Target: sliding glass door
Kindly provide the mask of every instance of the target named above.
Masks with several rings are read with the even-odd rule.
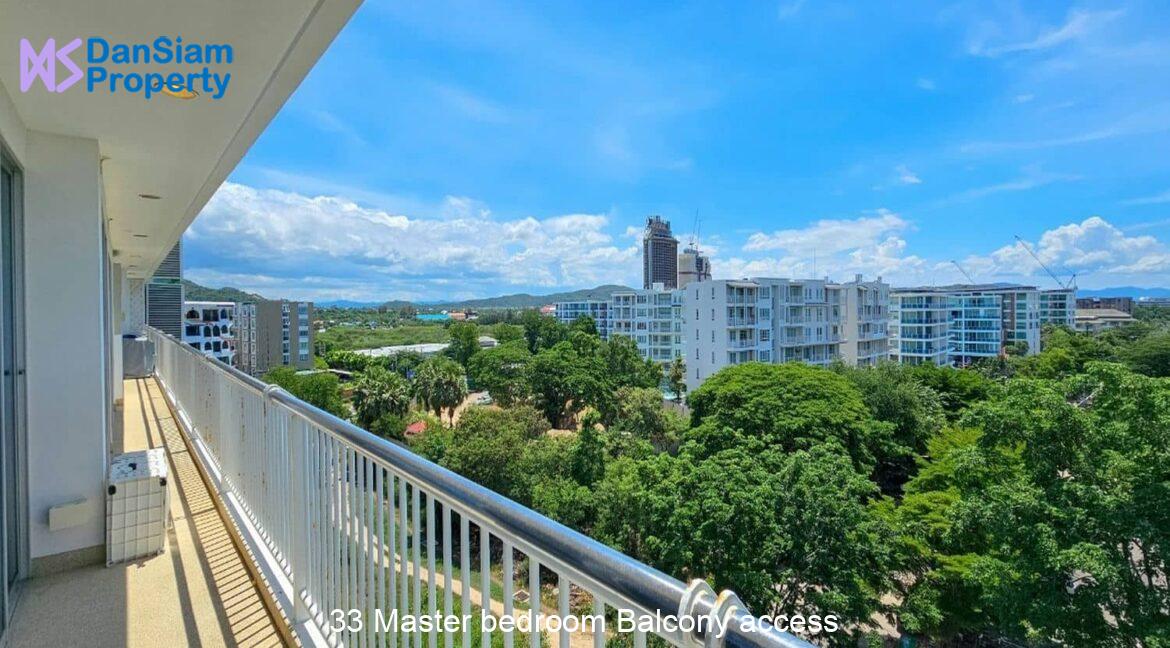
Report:
[[[9,164],[0,151],[0,369],[3,373],[0,377],[0,526],[4,541],[0,549],[0,563],[4,572],[0,584],[0,637],[4,634],[10,617],[12,587],[19,574],[21,539],[21,523],[20,506],[23,483],[21,478],[23,463],[20,459],[23,450],[17,406],[18,377],[23,371],[18,357],[19,346],[17,328],[17,216],[20,177],[14,165]]]

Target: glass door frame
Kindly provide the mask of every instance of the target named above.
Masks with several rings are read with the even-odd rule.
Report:
[[[11,176],[11,196],[0,196],[0,200],[9,200],[12,207],[10,228],[11,262],[11,332],[0,331],[0,335],[11,336],[13,378],[12,399],[15,448],[11,449],[15,454],[16,514],[16,529],[8,529],[7,499],[0,496],[0,538],[3,542],[0,557],[0,641],[10,624],[15,604],[15,585],[28,576],[29,561],[28,532],[27,433],[25,401],[25,351],[23,257],[23,214],[24,192],[22,169],[0,141],[0,167]],[[9,534],[16,534],[16,556],[8,555]],[[6,471],[9,460],[4,443],[0,443],[0,460]],[[12,586],[7,581],[13,560],[15,563],[15,581]],[[0,320],[0,330],[4,325],[4,321]]]

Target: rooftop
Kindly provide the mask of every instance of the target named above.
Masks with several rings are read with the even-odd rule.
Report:
[[[993,292],[1027,290],[1037,290],[1036,286],[1004,282],[996,282],[992,283],[970,284],[955,284],[936,286],[896,287],[890,290],[894,293],[942,293],[965,292]]]

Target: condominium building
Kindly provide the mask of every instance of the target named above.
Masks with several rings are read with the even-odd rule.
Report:
[[[924,364],[947,365],[949,361],[950,300],[946,294],[934,292],[928,289],[906,289],[890,291],[890,319],[888,331],[891,359],[906,364]]]
[[[702,281],[708,281],[712,279],[710,258],[704,255],[692,243],[678,257],[678,282],[677,287],[681,289],[693,282]]]
[[[648,218],[643,236],[643,289],[651,289],[656,283],[660,283],[667,289],[677,288],[678,274],[678,240],[672,235],[670,222],[662,219],[659,215]]]
[[[282,301],[262,301],[240,304],[237,320],[238,335],[237,348],[237,366],[250,375],[261,376],[273,368],[280,366],[289,366],[299,369],[313,369],[312,351],[314,338],[312,302]]]
[[[695,389],[708,377],[726,366],[755,361],[778,363],[796,361],[823,366],[838,357],[841,338],[841,289],[825,280],[795,280],[779,278],[750,278],[741,280],[717,280],[690,284],[684,291],[683,313],[686,342],[687,381],[689,389]]]
[[[1040,305],[1039,292],[1035,287],[1004,283],[894,289],[891,293],[890,326],[891,357],[908,364],[930,363],[964,366],[982,358],[997,357],[1010,344],[1021,344],[1025,354],[1034,354],[1040,350]]]
[[[633,339],[644,358],[660,362],[667,362],[684,355],[683,306],[683,290],[668,290],[660,283],[648,290],[619,291],[612,294],[609,306],[609,325],[607,337],[622,335]]]
[[[1040,290],[1039,295],[1040,321],[1041,325],[1047,324],[1065,327],[1071,329],[1075,326],[1076,313],[1078,301],[1075,288],[1062,288],[1058,289]]]
[[[841,315],[841,335],[840,356],[846,364],[857,366],[873,366],[890,357],[890,345],[888,336],[889,318],[889,286],[878,277],[876,281],[864,281],[859,273],[852,282],[836,285],[840,293]]]
[[[576,301],[558,302],[554,304],[553,315],[558,321],[564,324],[570,324],[582,317],[589,317],[594,320],[597,330],[602,339],[607,339],[610,319],[610,300],[580,300]]]
[[[235,318],[236,304],[231,302],[189,301],[184,303],[183,312],[183,328],[182,341],[206,355],[221,361],[229,365],[233,364],[236,351],[235,328]]]

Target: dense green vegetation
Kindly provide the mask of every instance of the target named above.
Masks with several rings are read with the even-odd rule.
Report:
[[[384,328],[369,328],[369,326],[334,326],[316,334],[316,343],[326,351],[367,349],[388,346],[408,345],[428,343],[441,343],[449,341],[448,328],[441,324],[402,324]]]
[[[1170,512],[1170,383],[1163,321],[1148,322],[1095,336],[1057,329],[1044,331],[1045,352],[1032,356],[1011,356],[970,369],[893,365],[865,368],[748,364],[725,368],[688,396],[689,418],[664,405],[661,383],[679,370],[645,362],[625,337],[602,342],[587,319],[565,326],[533,312],[490,327],[469,323],[451,325],[448,353],[424,361],[415,355],[373,359],[346,351],[326,354],[328,365],[358,372],[353,388],[353,418],[376,433],[401,440],[405,422],[426,409],[446,415],[406,442],[418,453],[683,580],[699,577],[737,592],[755,613],[835,613],[847,631],[817,641],[852,646],[883,619],[908,636],[968,646],[983,637],[1039,646],[1170,646],[1170,599],[1165,568]],[[465,395],[464,375],[472,388],[489,391],[495,406],[467,408],[455,423],[449,409]],[[484,350],[472,342],[483,332],[499,338],[500,346]],[[293,383],[304,397],[322,399],[320,389]]]

